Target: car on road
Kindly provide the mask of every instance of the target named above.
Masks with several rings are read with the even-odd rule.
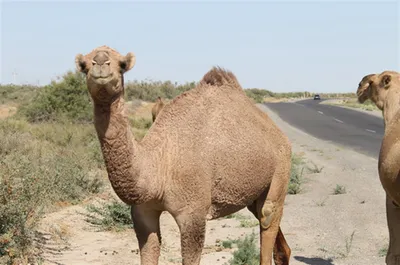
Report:
[[[319,94],[315,94],[314,96],[314,100],[320,100],[320,95]]]

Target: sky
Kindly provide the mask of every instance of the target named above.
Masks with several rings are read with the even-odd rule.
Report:
[[[243,88],[264,88],[275,92],[308,91],[317,93],[330,92],[355,92],[359,82],[364,75],[389,70],[400,71],[400,1],[214,1],[105,1],[101,2],[87,1],[3,1],[1,3],[1,56],[0,83],[33,84],[45,85],[70,70],[75,70],[74,56],[79,53],[86,54],[98,46],[107,45],[123,54],[134,52],[137,58],[135,67],[125,74],[125,80],[169,80],[180,83],[198,81],[213,66],[217,65],[233,71]]]

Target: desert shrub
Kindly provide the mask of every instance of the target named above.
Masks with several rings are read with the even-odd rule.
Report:
[[[17,85],[10,84],[6,85],[0,85],[0,104],[4,104],[12,102],[15,103],[19,104],[27,102],[30,99],[40,90],[40,87],[36,86],[28,85]]]
[[[94,225],[99,226],[100,230],[107,230],[105,231],[114,230],[124,230],[125,228],[132,227],[132,221],[130,211],[130,206],[122,202],[115,200],[107,204],[104,204],[100,206],[91,205],[87,206],[87,211],[90,213],[85,213],[86,221]]]
[[[36,256],[33,246],[36,224],[43,213],[51,210],[56,202],[66,202],[77,203],[88,195],[97,193],[101,190],[103,181],[100,173],[104,163],[100,163],[101,159],[96,153],[99,148],[98,141],[94,136],[94,128],[90,125],[64,125],[55,123],[51,124],[31,124],[25,121],[10,118],[0,121],[0,172],[0,258],[7,258],[9,262],[22,257]]]
[[[273,97],[274,95],[274,93],[268,90],[255,88],[251,88],[253,89],[246,89],[244,90],[247,96],[250,98],[255,99],[253,100],[257,103],[261,103],[263,102],[265,97]]]
[[[255,236],[256,236],[254,232],[251,233],[253,234],[248,235],[243,239],[236,240],[237,248],[238,249],[233,252],[233,257],[230,261],[230,265],[258,265],[259,263],[259,250],[257,249]]]
[[[82,73],[69,71],[63,76],[60,82],[52,81],[50,85],[44,86],[30,102],[19,109],[18,113],[26,117],[29,122],[34,122],[51,121],[63,119],[68,119],[77,122],[87,122],[92,120],[93,114],[93,110],[86,85],[86,81],[84,76]]]
[[[159,97],[171,99],[175,98],[178,95],[195,87],[198,84],[195,82],[188,82],[184,84],[174,84],[170,81],[154,81],[150,80],[140,81],[134,80],[125,84],[125,93],[127,100],[138,99],[146,101],[155,101]]]
[[[295,155],[297,154],[292,154],[291,161],[291,171],[290,178],[288,186],[288,194],[296,194],[300,193],[301,189],[301,186],[303,182],[303,169],[305,169],[301,166],[304,164],[302,157]]]

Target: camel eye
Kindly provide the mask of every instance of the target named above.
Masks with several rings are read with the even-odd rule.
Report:
[[[108,61],[106,62],[104,63],[109,66],[110,65],[110,61]]]

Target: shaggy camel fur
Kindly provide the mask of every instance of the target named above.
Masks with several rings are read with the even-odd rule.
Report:
[[[384,118],[385,130],[380,152],[378,164],[380,180],[385,191],[386,195],[386,204],[387,220],[389,231],[389,246],[386,258],[386,264],[391,265],[399,265],[400,263],[400,166],[400,148],[399,144],[400,126],[400,74],[393,71],[385,71],[380,74],[371,74],[364,77],[360,83],[357,92],[358,99],[360,103],[364,103],[368,99],[375,103],[377,107],[381,110]]]
[[[222,217],[247,207],[260,221],[260,265],[272,265],[272,255],[276,264],[288,265],[291,251],[281,231],[280,226],[291,168],[291,145],[288,139],[266,114],[256,107],[246,95],[235,77],[231,72],[218,68],[213,68],[206,73],[197,87],[180,95],[164,107],[144,138],[139,143],[135,140],[130,130],[129,123],[124,111],[124,85],[123,74],[133,67],[136,60],[133,52],[123,56],[116,51],[106,46],[102,46],[85,55],[79,54],[75,57],[77,69],[86,74],[87,86],[94,103],[94,122],[110,181],[114,190],[121,200],[130,205],[135,230],[140,249],[141,265],[158,265],[161,237],[159,219],[162,212],[167,211],[172,215],[179,227],[181,236],[182,265],[199,265],[205,237],[206,221]]]
[[[164,102],[162,101],[161,97],[158,97],[155,104],[152,109],[152,118],[153,122],[154,122],[157,116],[161,110],[164,106]]]

